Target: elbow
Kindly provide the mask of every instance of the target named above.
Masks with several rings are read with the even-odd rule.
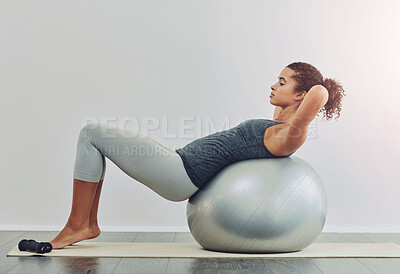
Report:
[[[322,85],[321,93],[322,91],[322,106],[325,106],[329,99],[329,94],[328,90],[324,87]]]
[[[324,86],[320,85],[315,85],[309,90],[308,94],[313,94],[315,97],[320,99],[320,102],[319,105],[321,109],[324,105],[325,106],[329,99],[329,93],[327,89]]]

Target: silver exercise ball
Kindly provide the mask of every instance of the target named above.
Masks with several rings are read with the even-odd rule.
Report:
[[[254,159],[237,162],[225,168],[212,178],[208,184],[198,191],[189,199],[186,210],[188,223],[191,232],[196,241],[206,249],[215,251],[249,253],[270,253],[299,251],[310,245],[320,234],[325,223],[327,208],[327,199],[325,190],[321,179],[315,170],[306,161],[294,156],[287,158]]]

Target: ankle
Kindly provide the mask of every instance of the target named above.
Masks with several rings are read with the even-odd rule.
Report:
[[[87,221],[79,222],[75,221],[71,221],[69,220],[65,226],[75,231],[77,231],[90,227],[90,223]]]
[[[92,227],[97,227],[98,225],[97,219],[91,219],[93,220],[89,220],[89,225]]]

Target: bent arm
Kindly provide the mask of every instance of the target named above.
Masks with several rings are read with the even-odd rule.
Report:
[[[307,127],[316,116],[322,107],[327,103],[329,96],[328,90],[321,85],[315,85],[308,91],[302,102],[296,112],[292,122],[289,128],[287,136],[285,142],[285,147],[290,150],[294,148],[298,148],[299,142],[304,141],[304,135],[307,131]]]

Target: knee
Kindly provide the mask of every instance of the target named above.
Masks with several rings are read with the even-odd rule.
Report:
[[[88,138],[95,135],[101,134],[101,132],[105,126],[105,124],[99,123],[91,123],[87,124],[81,128],[79,136],[81,138]]]

